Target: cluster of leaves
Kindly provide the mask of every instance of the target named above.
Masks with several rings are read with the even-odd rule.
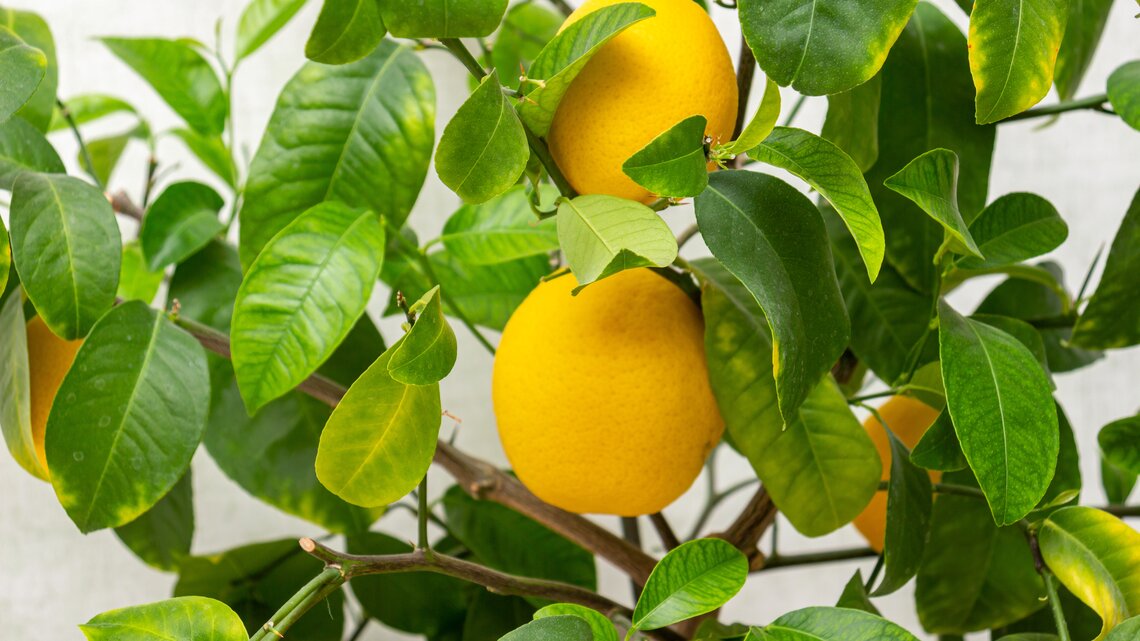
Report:
[[[1024,114],[1055,85],[1063,101],[1075,96],[1112,3],[982,0],[971,3],[968,35],[933,5],[906,0],[873,3],[738,1],[741,30],[767,81],[759,110],[731,141],[708,146],[702,115],[683,119],[625,161],[624,172],[661,199],[652,206],[606,195],[574,193],[543,143],[562,97],[593,55],[622,31],[655,15],[637,1],[610,5],[557,32],[560,15],[536,3],[488,0],[326,0],[305,48],[308,61],[284,87],[250,166],[236,162],[230,104],[235,73],[306,1],[252,0],[238,23],[230,58],[189,39],[105,38],[102,43],[149,84],[185,124],[157,133],[129,102],[102,94],[56,100],[57,68],[50,30],[34,13],[0,10],[0,189],[10,191],[10,233],[0,224],[0,425],[12,457],[31,474],[50,480],[63,508],[82,532],[111,528],[144,562],[180,574],[174,600],[101,614],[82,628],[91,639],[118,638],[125,626],[157,638],[262,639],[283,602],[300,638],[339,639],[343,632],[343,594],[315,588],[316,565],[289,541],[257,543],[210,556],[190,556],[194,516],[189,464],[201,443],[232,481],[268,504],[346,537],[352,553],[401,554],[410,547],[369,528],[421,483],[436,452],[441,412],[440,386],[458,357],[451,317],[474,331],[502,329],[513,310],[559,258],[584,287],[627,268],[654,267],[700,294],[711,382],[733,447],[747,458],[777,507],[800,533],[821,537],[849,523],[880,489],[881,464],[853,409],[870,377],[943,411],[912,452],[892,434],[883,578],[852,579],[836,607],[793,611],[765,627],[703,625],[698,639],[914,639],[877,615],[869,597],[890,594],[917,577],[916,608],[927,631],[1068,634],[1041,611],[1045,593],[1081,636],[1126,640],[1140,624],[1139,558],[1140,534],[1103,510],[1074,506],[1082,485],[1072,429],[1053,395],[1052,375],[1083,368],[1110,350],[1139,344],[1140,191],[1123,217],[1094,293],[1070,295],[1057,264],[1029,262],[1059,247],[1069,232],[1058,210],[1035,193],[987,194],[997,122]],[[426,573],[360,577],[351,590],[368,615],[394,628],[436,639],[617,639],[617,625],[631,639],[717,609],[735,595],[749,574],[745,555],[720,539],[698,539],[662,558],[629,616],[609,619],[579,605],[494,595],[448,576]],[[517,511],[470,498],[457,487],[443,495],[444,518],[434,516],[421,488],[420,520],[437,519],[449,535],[431,547],[510,574],[597,589],[592,555]],[[35,314],[62,340],[84,340],[48,418],[45,470],[33,445],[25,320]],[[217,181],[173,182],[160,189],[153,161],[139,212],[104,194],[126,146],[138,140],[152,152],[166,135],[180,139]],[[1110,423],[1100,434],[1105,488],[1112,503],[1125,503],[1140,471],[1140,418]],[[435,144],[435,86],[416,50],[446,48],[473,74],[473,89]],[[406,223],[434,156],[440,179],[464,201],[436,239],[421,244]],[[1140,129],[1140,60],[1112,73],[1105,94],[1073,104],[1108,111]],[[828,98],[828,116],[820,134],[780,125],[780,86]],[[693,197],[698,231],[713,256],[687,262],[659,211]],[[388,347],[364,309],[378,280],[395,292],[386,313],[406,315],[406,333]],[[949,304],[947,294],[972,278],[1007,276],[969,315]],[[47,135],[72,129],[88,179],[68,176]],[[130,121],[121,134],[84,142],[81,127],[109,117]],[[333,617],[294,619],[317,594],[330,599]],[[123,242],[115,212],[141,218],[137,239]],[[799,188],[746,163],[784,170],[804,183]],[[151,308],[167,276],[163,313]],[[477,59],[459,38],[487,45]],[[225,239],[240,217],[237,247]]]

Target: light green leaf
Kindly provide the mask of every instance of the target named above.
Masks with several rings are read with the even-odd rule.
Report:
[[[1068,0],[975,0],[970,16],[968,43],[970,66],[977,94],[975,116],[978,124],[992,123],[1024,111],[1044,98],[1053,82],[1054,68],[1068,18]]]
[[[729,601],[743,586],[747,579],[749,567],[747,558],[731,544],[721,539],[711,538],[690,541],[670,551],[655,567],[645,585],[632,616],[633,626],[639,630],[655,630],[715,610]]]
[[[223,603],[212,599],[197,597],[181,597],[145,605],[113,610],[98,615],[79,627],[88,641],[165,641],[171,639],[193,639],[197,641],[244,641],[247,637],[246,630],[237,614]]]
[[[860,168],[862,172],[867,172],[877,161],[879,153],[879,115],[882,87],[882,74],[876,74],[870,80],[848,91],[828,96],[828,111],[820,135],[844,151]]]
[[[409,307],[410,313],[419,315],[415,323],[394,351],[388,364],[390,376],[405,384],[426,385],[439,382],[448,375],[454,366],[457,356],[457,344],[454,332],[444,316],[439,285],[438,285]]]
[[[203,56],[187,42],[154,38],[103,38],[102,42],[118,57],[146,80],[163,99],[192,129],[204,135],[219,134],[223,131],[228,108],[228,102],[217,75]]]
[[[833,267],[823,222],[816,207],[793,187],[771,176],[745,171],[724,171],[711,175],[709,187],[695,200],[696,218],[705,242],[716,258],[746,286],[766,316],[773,338],[773,366],[780,411],[785,421],[791,424],[801,403],[834,364],[848,343],[849,323]]]
[[[109,202],[98,189],[78,179],[65,176],[24,173],[17,179],[13,189],[11,208],[11,234],[12,256],[25,290],[48,327],[59,337],[70,340],[84,336],[114,301],[120,269],[121,243],[118,226]]]
[[[1060,403],[1055,403],[1058,419],[1060,442],[1057,466],[1052,480],[1038,508],[1047,510],[1070,502],[1079,497],[1083,485],[1082,481],[1080,459],[1073,429]]]
[[[922,436],[911,453],[911,461],[915,464],[929,470],[952,471],[966,469],[968,464],[959,442],[949,412],[944,410]]]
[[[123,300],[140,300],[149,305],[154,299],[163,281],[164,275],[162,271],[150,271],[147,266],[141,249],[136,241],[126,243],[123,247],[120,276],[116,296]]]
[[[483,204],[462,206],[446,221],[440,239],[448,252],[458,260],[473,265],[492,265],[555,251],[559,248],[555,223],[552,219],[539,220],[531,208],[526,187],[520,185]]]
[[[1140,291],[1140,252],[1136,251],[1140,243],[1140,191],[1137,191],[1113,240],[1099,285],[1073,328],[1072,343],[1085,348],[1102,349],[1119,348],[1140,344],[1140,306],[1136,305],[1137,296]]]
[[[214,190],[204,184],[187,181],[172,184],[164,190],[147,210],[139,234],[139,240],[150,270],[159,271],[169,265],[179,263],[200,250],[213,238],[225,230],[225,225],[217,217],[225,202]]]
[[[244,9],[239,20],[235,43],[236,53],[235,63],[255,52],[289,22],[294,15],[304,6],[306,0],[251,0]]]
[[[534,615],[535,620],[552,616],[571,615],[576,616],[586,621],[592,631],[592,641],[619,641],[617,632],[613,623],[600,612],[580,605],[568,603],[558,603],[541,608]]]
[[[166,495],[146,512],[131,522],[115,529],[116,536],[139,558],[156,569],[169,572],[177,571],[182,561],[189,556],[195,525],[192,495],[191,472],[188,468],[185,474]]]
[[[384,250],[384,232],[373,211],[356,211],[342,204],[330,202],[315,206],[296,219],[270,241],[247,272],[233,307],[232,356],[239,388],[251,414],[297,386],[331,356],[364,311],[380,271]]]
[[[53,486],[64,509],[83,533],[127,524],[148,510],[174,486],[186,469],[204,431],[209,393],[209,376],[204,351],[194,338],[141,302],[132,301],[111,309],[92,329],[56,395],[66,402],[54,404],[49,415],[45,447]]]
[[[1061,245],[1068,236],[1068,227],[1052,204],[1042,197],[1029,193],[1010,193],[999,198],[985,208],[969,226],[969,231],[985,259],[966,257],[959,260],[957,265],[966,269],[976,269],[1017,263],[1049,252]]]
[[[948,149],[936,149],[925,153],[913,160],[897,173],[886,179],[884,184],[890,189],[911,200],[944,228],[947,241],[943,243],[950,249],[957,252],[983,258],[959,210],[957,199],[958,155]]]
[[[86,144],[87,153],[91,159],[91,168],[95,178],[102,184],[109,184],[114,171],[126,147],[133,135],[133,131],[128,131],[120,134],[88,140]],[[76,157],[77,164],[86,169],[85,158],[82,151],[78,151]]]
[[[54,39],[47,23],[37,14],[31,12],[0,8],[0,26],[5,27],[14,33],[28,45],[40,50],[44,54],[46,61],[45,73],[36,90],[16,114],[25,120],[41,133],[48,131],[56,103],[56,94],[58,82],[58,68]]]
[[[1105,641],[1129,641],[1140,637],[1140,615],[1129,618],[1116,626],[1107,636]]]
[[[416,3],[410,3],[405,0],[379,0],[381,12],[385,24],[393,36],[403,38],[452,38],[488,36],[497,28],[507,8],[508,0],[422,0]]]
[[[386,40],[372,54],[355,63],[335,67],[308,62],[284,88],[251,166],[241,213],[241,259],[247,268],[268,241],[302,212],[325,200],[338,200],[352,207],[368,208],[399,229],[414,203],[427,172],[434,142],[435,90],[424,63],[409,49]]]
[[[1134,474],[1140,474],[1140,415],[1117,420],[1103,427],[1098,435],[1098,441],[1103,457],[1113,465]]]
[[[114,114],[123,113],[137,115],[136,109],[126,101],[110,95],[94,93],[77,95],[65,101],[65,108],[77,126],[89,123]],[[65,130],[71,127],[57,106],[49,128],[50,132]]]
[[[445,129],[436,156],[436,168],[442,182],[468,203],[482,203],[504,192],[517,182],[526,167],[530,154],[522,122],[502,91],[496,71],[482,79],[479,86],[463,104]]]
[[[762,143],[772,132],[776,125],[781,109],[781,97],[778,85],[770,78],[766,78],[765,90],[761,103],[752,119],[743,130],[737,139],[721,147],[714,148],[714,155],[724,155],[731,157],[750,151]]]
[[[928,473],[911,462],[911,453],[886,425],[891,454],[891,467],[887,495],[885,542],[883,547],[884,563],[884,578],[872,594],[876,596],[883,596],[898,590],[917,574],[923,556],[930,524],[933,499],[933,491]]]
[[[515,630],[501,637],[499,641],[590,641],[593,637],[591,628],[585,620],[580,617],[572,615],[558,615],[534,620]]]
[[[0,122],[5,121],[18,111],[32,96],[45,76],[47,65],[47,59],[44,52],[28,44],[7,27],[0,25],[0,85],[4,85],[4,91],[0,95]]]
[[[1061,101],[1070,100],[1075,94],[1092,60],[1100,40],[1112,6],[1112,0],[1069,0],[1066,27],[1058,54],[1054,71],[1054,81]]]
[[[169,132],[179,138],[194,155],[201,161],[203,165],[232,187],[235,185],[235,171],[233,161],[229,151],[219,135],[203,135],[190,129],[182,128],[175,128]]]
[[[517,89],[520,85],[519,77],[520,69],[528,69],[534,60],[549,41],[555,37],[564,18],[561,14],[555,12],[542,5],[533,3],[520,3],[510,7],[496,36],[492,50],[491,61],[503,80],[505,85]]]
[[[563,199],[558,207],[557,224],[558,237],[569,266],[581,287],[626,269],[648,266],[666,267],[678,256],[676,240],[668,226],[655,211],[640,203],[606,195],[585,195],[571,200]]]
[[[44,470],[36,453],[32,433],[30,413],[30,390],[26,324],[23,309],[23,299],[20,289],[16,286],[0,308],[0,424],[7,447],[13,458],[25,471],[42,480],[48,480],[48,472]]]
[[[623,163],[622,168],[625,174],[652,193],[660,197],[681,198],[697,196],[708,184],[708,172],[704,144],[707,119],[703,116],[697,115],[686,118],[659,135]]]
[[[1140,59],[1125,64],[1114,71],[1109,77],[1107,85],[1108,98],[1117,114],[1134,129],[1140,130]]]
[[[11,269],[11,249],[7,230],[2,220],[0,220],[0,296],[6,290]]]
[[[382,40],[386,31],[380,12],[379,0],[324,0],[320,14],[305,46],[305,54],[308,59],[325,64],[346,64],[361,59],[373,51]]]
[[[809,607],[783,615],[764,628],[753,628],[745,641],[917,641],[917,638],[898,625],[873,614],[859,610],[824,607]]]
[[[11,190],[18,175],[23,172],[64,173],[66,169],[55,150],[42,134],[21,117],[15,116],[0,125],[0,189]]]
[[[872,602],[867,592],[862,574],[862,570],[857,570],[845,586],[837,602],[836,607],[841,608],[860,610],[876,615],[880,615],[879,611]]]

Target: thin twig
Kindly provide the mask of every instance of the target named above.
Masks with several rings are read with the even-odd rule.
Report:
[[[641,538],[639,521],[637,517],[621,517],[620,522],[622,537],[632,545],[643,550]],[[637,582],[631,580],[631,591],[634,601],[640,600],[641,595],[641,585]]]
[[[694,237],[699,234],[699,226],[695,223],[681,232],[677,237],[678,251],[682,248]]]
[[[85,141],[69,109],[63,101],[57,98],[56,104],[61,114],[68,124],[77,142],[80,149],[80,155],[83,161],[85,170],[94,181],[101,191],[106,187],[96,174],[92,159]]]
[[[752,569],[756,569],[765,565],[765,556],[757,546],[764,533],[775,519],[778,511],[764,487],[760,487],[756,492],[734,522],[722,533],[711,535],[728,541],[747,555]]]
[[[868,547],[855,548],[799,554],[780,555],[769,557],[764,565],[753,571],[765,571],[775,569],[859,559],[878,556],[877,552]]]
[[[747,42],[742,36],[738,64],[736,72],[738,91],[738,112],[733,134],[733,139],[739,136],[745,126],[749,99],[757,66],[755,56]]]
[[[663,544],[666,550],[672,550],[679,546],[680,542],[673,529],[665,517],[661,512],[657,512],[650,515],[650,520]]]
[[[1113,115],[1115,114],[1104,106],[1108,101],[1108,97],[1105,93],[1085,98],[1063,102],[1057,104],[1038,107],[1011,116],[999,121],[1003,123],[1063,113],[1076,110],[1090,110]]]

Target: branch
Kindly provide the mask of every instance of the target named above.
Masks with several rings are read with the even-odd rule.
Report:
[[[650,520],[663,544],[667,550],[672,550],[680,545],[680,541],[669,523],[661,512],[650,514]]]
[[[789,555],[780,555],[769,557],[762,567],[757,568],[752,571],[765,571],[774,569],[840,561],[876,557],[878,553],[867,547]]]
[[[748,104],[755,74],[756,64],[755,56],[752,50],[748,45],[746,40],[742,37],[738,64],[736,72],[738,89],[738,111],[733,136],[733,140],[740,135],[746,122]]]
[[[105,194],[111,204],[114,211],[121,214],[141,222],[144,215],[144,211],[132,201],[125,191],[121,190],[112,194]]]
[[[1104,106],[1108,101],[1108,97],[1105,93],[1090,97],[1034,108],[1006,118],[1000,122],[1004,123],[1044,116],[1054,115],[1070,111],[1087,109],[1113,115],[1115,114]]]
[[[57,98],[55,104],[66,121],[75,138],[80,149],[80,156],[86,171],[100,189],[105,188],[95,171],[93,162],[88,148],[75,120],[66,104],[61,100]]]
[[[765,556],[757,547],[759,541],[775,519],[778,511],[764,487],[760,487],[756,492],[737,518],[725,532],[712,535],[730,542],[748,556],[751,569],[756,570],[765,565]]]

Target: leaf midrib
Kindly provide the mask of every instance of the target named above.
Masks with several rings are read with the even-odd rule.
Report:
[[[695,583],[723,567],[730,565],[736,559],[726,558],[687,580],[681,585],[675,589],[671,590],[669,594],[659,603],[637,621],[634,622],[634,626],[638,627],[647,619],[651,618],[654,613],[677,598],[678,593],[679,594]]]

